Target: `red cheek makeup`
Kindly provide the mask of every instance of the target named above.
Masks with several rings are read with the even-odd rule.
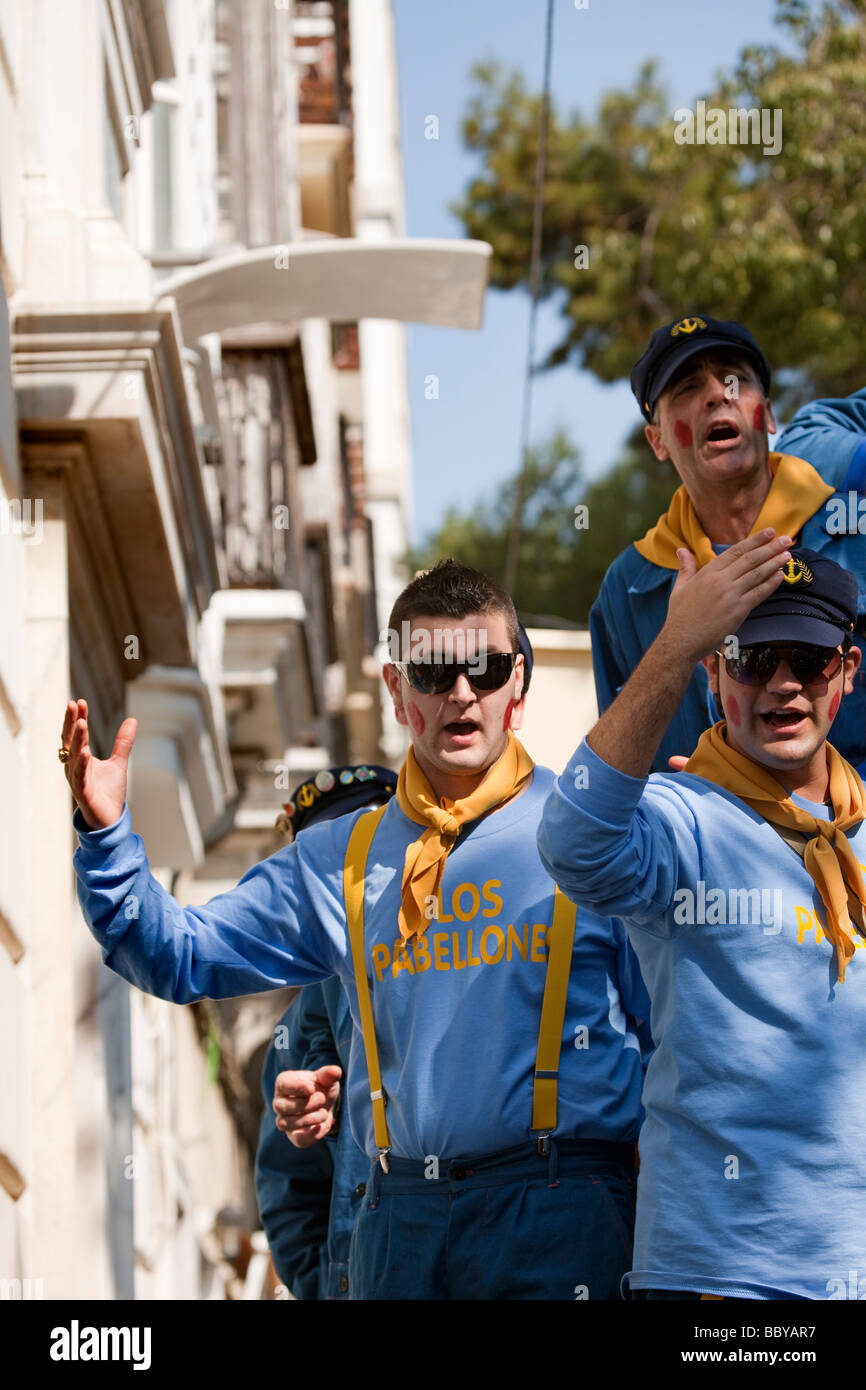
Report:
[[[415,703],[410,700],[407,706],[408,717],[414,732],[419,735],[424,733],[426,725],[423,716]]]

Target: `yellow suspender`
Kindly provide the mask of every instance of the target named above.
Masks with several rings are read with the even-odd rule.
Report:
[[[385,1115],[385,1106],[374,1025],[369,983],[364,952],[364,887],[366,862],[373,837],[387,804],[359,816],[352,830],[347,847],[344,868],[344,890],[348,929],[364,1043],[373,1113],[375,1139],[383,1168],[388,1171],[387,1154],[390,1149],[390,1138]]]
[[[533,1087],[532,1130],[539,1134],[539,1145],[546,1142],[557,1123],[558,1072],[577,909],[556,887]],[[364,949],[364,885],[366,864],[373,837],[387,806],[359,816],[352,830],[347,847],[344,868],[344,887],[349,941],[351,949],[373,1111],[375,1141],[383,1168],[388,1171],[387,1155],[390,1150],[390,1137],[385,1114],[385,1104]]]
[[[576,922],[576,907],[556,886],[552,924],[549,939],[548,959],[533,1086],[532,1131],[540,1132],[539,1141],[546,1141],[557,1124],[558,1074],[563,1028]]]

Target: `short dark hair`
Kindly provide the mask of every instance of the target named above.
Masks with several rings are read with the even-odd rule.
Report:
[[[474,614],[501,613],[507,623],[512,652],[520,651],[518,617],[512,598],[504,588],[481,572],[448,557],[439,561],[431,568],[416,575],[397,598],[389,619],[390,630],[399,632],[403,621],[415,618],[444,616],[459,620]]]

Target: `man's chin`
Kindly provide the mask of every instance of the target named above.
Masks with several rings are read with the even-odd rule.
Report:
[[[490,751],[486,746],[482,747],[479,741],[476,745],[459,748],[437,748],[436,759],[443,770],[478,771],[492,761],[492,756]]]
[[[463,746],[456,746],[449,740],[439,744],[435,751],[435,760],[442,771],[477,772],[488,767],[499,758],[505,746],[505,740],[501,747],[493,747],[487,740],[479,735]]]
[[[820,741],[815,738],[814,730],[810,729],[810,733],[788,738],[764,734],[763,730],[753,739],[749,748],[744,748],[741,743],[738,750],[767,768],[785,771],[807,766],[814,755]]]
[[[705,447],[700,450],[699,455],[704,466],[710,473],[720,479],[747,476],[755,470],[756,466],[766,464],[768,453],[765,445],[763,450],[751,439],[742,439],[736,446],[724,449],[709,449]]]

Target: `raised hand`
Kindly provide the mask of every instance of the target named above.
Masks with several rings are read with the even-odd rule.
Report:
[[[67,703],[60,744],[70,752],[64,770],[76,801],[88,826],[95,830],[112,825],[120,817],[126,800],[128,763],[137,728],[137,720],[131,716],[124,719],[117,733],[110,757],[103,760],[94,757],[89,745],[87,701],[81,699]]]
[[[276,1124],[296,1147],[304,1149],[325,1137],[335,1124],[334,1108],[340,1093],[341,1067],[327,1064],[316,1071],[285,1071],[278,1074],[275,1083],[273,1108],[277,1116]]]
[[[698,662],[739,628],[749,612],[782,582],[781,568],[789,556],[790,537],[777,537],[770,528],[731,546],[698,571],[693,554],[683,547],[677,552],[681,567],[671,594],[666,623],[624,687],[587,736],[588,746],[608,765],[632,777],[644,778],[648,773],[658,746],[683,696]]]
[[[735,543],[698,571],[694,556],[686,548],[677,551],[681,567],[671,593],[665,628],[669,637],[676,638],[682,645],[682,650],[696,662],[717,648],[727,636],[735,632],[752,609],[772,593],[782,581],[782,568],[789,555],[790,537],[776,535],[771,527]]]

